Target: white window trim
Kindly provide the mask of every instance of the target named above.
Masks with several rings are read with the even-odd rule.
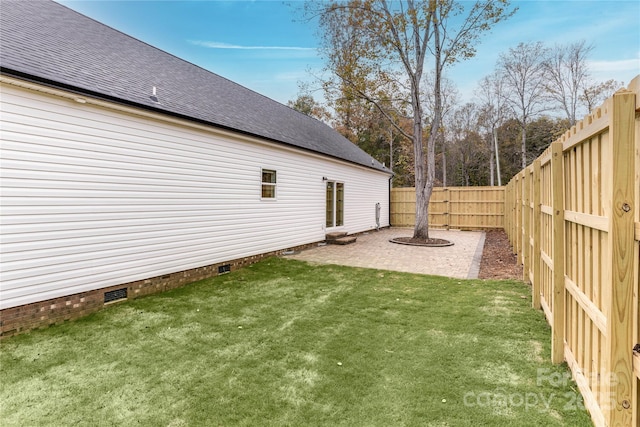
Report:
[[[260,201],[276,201],[278,194],[278,174],[276,169],[272,168],[261,168],[260,173]],[[274,189],[274,197],[262,197],[262,190],[264,185],[268,186],[272,186]],[[265,171],[269,172],[273,172],[275,175],[275,183],[263,182],[263,174]]]

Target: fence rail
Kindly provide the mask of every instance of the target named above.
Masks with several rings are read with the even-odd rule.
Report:
[[[429,211],[429,225],[434,228],[473,229],[491,229],[504,227],[504,187],[441,187],[434,189],[430,200]],[[415,188],[392,188],[391,193],[391,225],[396,226],[403,226],[407,227],[415,225],[415,209],[416,203]]]
[[[523,267],[523,279],[532,284],[533,306],[543,310],[552,329],[552,362],[567,362],[596,426],[640,426],[640,354],[632,350],[640,341],[640,112],[640,75],[632,81],[627,90],[620,91],[555,142],[537,159],[513,178],[506,187],[505,202],[507,209],[504,227]]]

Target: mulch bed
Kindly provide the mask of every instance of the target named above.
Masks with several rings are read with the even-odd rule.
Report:
[[[419,246],[426,246],[435,247],[450,246],[454,244],[449,241],[444,239],[434,238],[422,239],[411,237],[396,237],[392,239],[389,242],[408,245]]]
[[[488,230],[486,234],[479,274],[479,278],[484,279],[513,279],[522,280],[522,268],[517,262],[517,257],[513,252],[506,233],[502,230]]]

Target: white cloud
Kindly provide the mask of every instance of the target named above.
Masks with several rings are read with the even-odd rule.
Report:
[[[640,72],[640,58],[633,59],[618,60],[608,61],[589,61],[589,68],[595,72],[612,72],[629,71],[633,71]]]
[[[274,74],[274,79],[281,81],[296,81],[310,78],[309,75],[306,71],[292,71],[290,72],[282,72]]]
[[[249,50],[283,50],[306,51],[315,51],[316,48],[305,47],[289,46],[249,46],[237,45],[225,43],[210,41],[193,40],[189,40],[189,43],[200,46],[208,48],[219,49],[226,49]]]

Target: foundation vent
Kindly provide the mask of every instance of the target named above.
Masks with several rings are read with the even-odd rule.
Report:
[[[120,300],[127,299],[127,288],[123,288],[115,290],[104,292],[104,304]]]
[[[222,274],[227,273],[231,271],[231,264],[226,264],[218,267],[218,274]]]

